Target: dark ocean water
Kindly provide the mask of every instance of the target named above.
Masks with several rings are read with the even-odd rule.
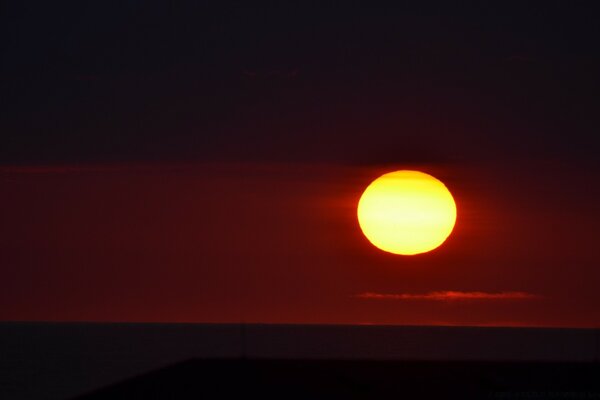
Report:
[[[383,326],[263,325],[216,324],[107,324],[85,323],[0,323],[0,399],[63,399],[85,394],[116,383],[189,360],[317,360],[410,361],[461,362],[531,362],[598,365],[600,334],[598,330],[584,329]]]

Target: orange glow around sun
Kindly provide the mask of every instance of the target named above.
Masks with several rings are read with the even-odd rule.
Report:
[[[438,247],[445,241],[452,231],[456,221],[457,212],[455,202],[450,192],[442,182],[430,175],[416,171],[402,170],[382,175],[370,184],[363,193],[358,204],[357,214],[360,227],[367,238],[373,245],[387,252],[403,255],[413,255],[428,252]]]

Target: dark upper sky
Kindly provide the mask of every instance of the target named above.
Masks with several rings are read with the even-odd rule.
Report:
[[[168,1],[79,2],[70,4],[29,1],[3,5],[0,74],[2,105],[0,162],[7,164],[125,161],[138,160],[234,160],[319,161],[370,164],[411,161],[451,161],[543,157],[570,159],[594,158],[599,115],[596,111],[600,64],[599,31],[593,10],[552,1],[539,5],[487,5],[457,9],[447,4],[382,7],[306,5],[260,8],[220,2]]]
[[[159,320],[301,322],[508,324],[595,326],[599,320],[600,298],[595,289],[600,261],[594,251],[600,217],[599,157],[600,26],[592,7],[562,2],[508,5],[501,2],[457,9],[449,3],[387,7],[302,2],[262,8],[233,3],[188,1],[54,2],[34,1],[5,3],[0,14],[0,183],[5,194],[1,198],[0,319]],[[443,179],[456,196],[459,210],[459,224],[449,242],[431,254],[409,260],[377,253],[360,235],[353,210],[363,188],[380,173],[403,168],[420,168]],[[372,300],[355,296],[365,292],[422,294],[434,291],[524,292],[533,296],[527,299],[479,300],[440,305],[433,301]]]

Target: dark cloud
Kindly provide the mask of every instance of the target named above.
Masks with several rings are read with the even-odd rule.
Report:
[[[395,300],[418,301],[422,300],[429,301],[457,301],[490,300],[527,300],[540,298],[540,296],[525,292],[513,291],[492,293],[479,291],[436,291],[423,294],[402,293],[394,294],[386,294],[370,292],[362,293],[356,296],[363,299],[386,300]]]

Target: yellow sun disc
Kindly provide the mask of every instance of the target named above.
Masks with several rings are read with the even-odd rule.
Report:
[[[363,193],[358,204],[357,213],[359,224],[364,234],[371,243],[380,249],[391,253],[405,255],[412,255],[430,251],[441,245],[451,233],[456,221],[456,204],[450,192],[442,182],[430,175],[416,171],[402,170],[382,175],[370,184]]]

